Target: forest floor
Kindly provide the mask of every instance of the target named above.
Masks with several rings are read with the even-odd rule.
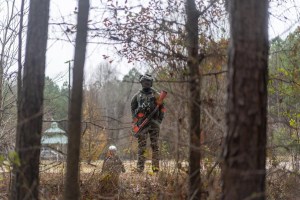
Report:
[[[113,193],[107,191],[112,189],[113,185],[104,180],[101,171],[103,161],[93,162],[89,164],[84,162],[81,163],[80,180],[81,199],[86,200],[110,199],[133,200],[150,200],[163,199],[176,200],[187,199],[188,176],[187,171],[187,163],[182,163],[181,166],[175,165],[175,161],[165,161],[161,162],[161,171],[158,173],[153,173],[151,169],[151,162],[147,160],[145,172],[140,173],[136,172],[136,161],[124,161],[126,172],[121,174],[119,180],[119,186],[117,190],[114,189]],[[283,162],[276,167],[268,166],[267,179],[266,183],[267,189],[266,199],[271,200],[283,199],[288,200],[300,200],[300,189],[299,191],[300,179],[299,172],[289,170],[291,163]],[[64,186],[64,179],[66,168],[65,162],[47,161],[42,161],[40,169],[40,200],[55,200],[62,199],[62,195]],[[220,175],[219,169],[215,169],[207,179],[207,172],[212,172],[209,170],[202,170],[203,175],[202,178],[203,186],[205,189],[204,195],[208,195],[207,199],[212,200],[219,199],[221,191],[219,175]],[[2,168],[0,174],[0,200],[4,200],[8,199],[8,194],[11,174],[7,170]]]
[[[119,180],[119,185],[118,190],[114,190],[113,193],[102,190],[105,183],[106,187],[111,184],[104,181],[101,173],[102,161],[99,161],[88,164],[83,162],[81,163],[80,182],[80,188],[82,197],[81,199],[86,200],[109,199],[137,199],[141,200],[146,199],[186,199],[187,191],[187,175],[185,167],[178,171],[173,162],[165,162],[161,163],[161,171],[158,173],[153,173],[150,168],[151,162],[146,162],[146,167],[144,172],[140,173],[136,172],[136,161],[124,161],[126,172],[121,174]],[[45,200],[51,200],[62,199],[62,195],[64,184],[64,175],[66,168],[66,164],[63,162],[49,161],[44,161],[41,163],[40,174],[40,199]],[[8,190],[10,177],[9,173],[0,173],[0,199],[8,199]]]

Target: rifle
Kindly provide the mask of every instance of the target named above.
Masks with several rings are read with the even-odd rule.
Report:
[[[138,118],[140,118],[144,117],[144,114],[142,113],[137,113],[137,119],[136,117],[134,120],[135,124],[133,124],[133,128],[134,136],[137,137],[138,135],[145,126],[146,125],[147,125],[156,112],[159,110],[160,105],[162,105],[163,101],[167,94],[167,92],[165,91],[161,91],[158,100],[156,101],[156,105],[157,104],[155,108],[140,124],[138,123],[139,119]]]

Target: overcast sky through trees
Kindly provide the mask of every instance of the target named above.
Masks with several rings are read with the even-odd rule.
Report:
[[[55,25],[50,24],[49,31],[49,38],[46,62],[46,75],[53,79],[57,84],[62,85],[63,82],[68,81],[68,70],[69,66],[66,62],[73,59],[74,49],[74,42],[73,44],[67,41],[55,40],[58,38],[67,38],[63,26]],[[300,5],[300,1],[295,1],[296,6],[294,5],[285,5],[286,9],[279,8],[274,3],[269,5],[271,6],[270,13],[274,13],[279,16],[270,15],[269,38],[271,39],[277,36],[285,37],[290,31],[291,33],[299,23],[299,14],[297,11]],[[122,78],[134,65],[127,63],[126,59],[118,58],[112,46],[100,44],[89,44],[87,49],[86,68],[85,66],[86,79],[89,79],[94,68],[101,63],[108,61],[103,58],[103,55],[110,55],[114,61],[112,63],[116,68],[118,72],[117,77]],[[74,12],[77,5],[77,0],[52,0],[50,7],[50,23],[60,23],[65,22],[74,24],[76,21],[76,15]],[[99,22],[103,21],[108,12],[105,8],[104,4],[105,0],[101,1],[91,0],[91,8],[96,7],[100,7],[102,8],[97,10],[97,20],[93,15],[93,11],[90,12],[90,19],[95,20]],[[103,9],[103,14],[99,14],[99,10]],[[103,19],[98,19],[101,15]],[[134,1],[135,5],[139,2]],[[70,65],[73,65],[72,61]]]

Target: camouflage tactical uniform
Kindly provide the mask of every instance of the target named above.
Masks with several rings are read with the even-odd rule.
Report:
[[[119,185],[119,177],[121,172],[125,173],[125,168],[120,158],[116,155],[112,156],[107,156],[104,161],[103,164],[101,174],[102,174],[100,182],[100,190],[102,194],[108,197],[111,196],[113,196],[118,193]]]
[[[123,164],[120,158],[116,155],[114,156],[109,156],[104,160],[102,169],[102,173],[108,173],[115,174],[119,175],[121,172],[125,172],[125,169]]]
[[[159,137],[160,125],[164,117],[164,107],[165,106],[161,105],[157,113],[153,117],[147,125],[145,126],[137,137],[138,139],[138,160],[137,167],[139,171],[144,171],[145,157],[146,148],[148,133],[149,135],[151,144],[152,152],[152,168],[155,172],[159,170],[159,150],[158,141]],[[131,107],[132,117],[135,118],[138,113],[142,113],[146,116],[154,110],[156,106],[156,101],[159,97],[159,93],[155,90],[151,88],[144,88],[134,95],[131,102]]]

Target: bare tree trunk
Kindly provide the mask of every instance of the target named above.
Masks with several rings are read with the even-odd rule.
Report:
[[[19,31],[18,36],[18,67],[17,84],[17,95],[18,99],[17,104],[19,107],[21,98],[22,84],[22,68],[23,70],[22,56],[23,40],[22,42],[23,24],[24,6],[25,0],[21,0],[20,17]],[[19,114],[19,108],[18,110],[18,116]]]
[[[21,108],[22,89],[22,72],[23,68],[22,57],[22,49],[23,47],[22,42],[23,44],[22,38],[23,24],[24,6],[24,1],[26,0],[21,0],[20,19],[20,23],[18,37],[18,66],[17,85],[17,118],[20,118]],[[16,145],[19,141],[19,136],[17,133],[16,138]],[[19,126],[19,124],[16,125]]]
[[[200,131],[201,133],[200,124],[200,95],[201,91],[200,84],[199,59],[199,55],[198,51],[199,47],[198,40],[198,25],[199,11],[196,9],[195,0],[186,0],[186,9],[187,19],[186,23],[187,37],[188,60],[187,64],[189,69],[190,80],[189,84],[190,98],[190,114],[189,118],[190,124],[190,140],[189,163],[189,199],[201,199],[201,188],[200,165],[200,161],[201,157],[200,152]]]
[[[68,139],[68,148],[66,182],[64,193],[64,200],[73,200],[80,199],[79,172],[80,145],[81,137],[81,129],[82,107],[83,80],[85,57],[87,41],[87,36],[89,8],[89,0],[79,0],[78,5],[79,10],[77,20],[77,31],[76,40],[74,61],[73,78],[73,84],[71,96],[71,102],[69,112]]]
[[[21,114],[21,110],[22,84],[22,71],[23,67],[22,60],[22,53],[23,43],[22,36],[23,28],[24,2],[26,0],[21,0],[20,17],[20,21],[18,37],[18,66],[17,85],[17,119],[20,119]],[[16,185],[16,178],[11,179],[10,190],[13,191],[12,188],[13,187]],[[16,138],[15,140],[17,145],[19,143],[20,135],[18,134],[16,134]],[[16,169],[14,166],[13,173],[16,173],[15,170]],[[19,125],[17,122],[17,130],[19,129]]]
[[[38,199],[39,189],[39,171],[40,151],[43,111],[43,95],[45,71],[45,59],[47,43],[49,11],[49,0],[30,0],[30,6],[28,28],[27,35],[25,61],[24,66],[23,89],[20,97],[21,97],[18,119],[17,130],[17,137],[16,150],[20,159],[20,166],[15,162],[15,174],[11,194],[11,199]]]
[[[224,160],[222,172],[223,183],[223,199],[229,200],[236,199],[265,199],[265,179],[266,171],[265,167],[266,159],[266,135],[267,93],[267,76],[268,54],[268,0],[251,1],[247,0],[229,0],[229,7],[231,31],[231,41],[229,49],[229,60],[228,64],[229,70],[229,79],[227,104],[227,124],[228,128],[223,151],[223,156]]]

